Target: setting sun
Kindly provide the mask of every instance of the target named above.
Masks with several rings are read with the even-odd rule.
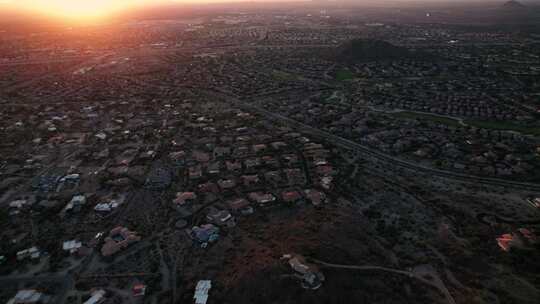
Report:
[[[50,15],[82,20],[94,19],[106,16],[125,8],[143,3],[143,2],[152,3],[158,1],[134,0],[52,0],[25,0],[21,1],[13,2],[17,6],[28,10],[32,10]]]

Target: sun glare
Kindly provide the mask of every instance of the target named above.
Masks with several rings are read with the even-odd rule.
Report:
[[[75,20],[81,20],[98,19],[104,17],[127,7],[140,3],[142,1],[118,0],[33,0],[23,1],[25,0],[19,2],[19,6],[42,13],[59,17],[63,17]]]

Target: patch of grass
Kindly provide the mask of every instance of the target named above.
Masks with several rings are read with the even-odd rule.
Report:
[[[510,122],[498,121],[467,120],[462,121],[467,125],[485,129],[494,130],[499,130],[514,131],[519,132],[523,134],[540,135],[540,126],[533,126],[521,125]],[[391,115],[399,118],[414,119],[421,119],[446,125],[451,126],[457,127],[461,126],[459,121],[451,118],[443,117],[426,113],[418,113],[412,112],[405,111],[401,112],[393,113]]]
[[[297,76],[283,71],[277,70],[273,70],[272,73],[272,75],[275,79],[283,81],[288,81],[297,80],[300,78]]]
[[[336,80],[340,81],[344,81],[349,80],[355,78],[354,72],[353,74],[350,70],[346,70],[344,69],[339,71],[336,74]]]
[[[511,122],[497,121],[491,121],[469,120],[464,121],[467,125],[474,126],[480,128],[495,130],[503,130],[514,131],[519,132],[525,134],[540,135],[540,126],[535,126],[519,125]]]
[[[437,123],[444,124],[450,126],[459,127],[460,125],[458,121],[454,119],[429,114],[410,112],[405,111],[403,112],[399,112],[390,114],[392,115],[399,118],[414,119],[422,119],[430,121]]]

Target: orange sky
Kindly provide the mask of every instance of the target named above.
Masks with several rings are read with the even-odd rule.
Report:
[[[190,1],[160,0],[0,0],[0,4],[15,8],[24,8],[22,9],[63,17],[68,17],[74,19],[86,19],[97,18],[105,16],[119,10],[138,5],[151,3],[153,4],[161,2],[188,2]]]
[[[254,1],[252,0],[0,0],[0,11],[2,7],[15,8],[22,8],[28,11],[40,13],[60,17],[66,17],[71,19],[85,21],[85,20],[98,19],[120,10],[139,5],[148,4],[171,3],[177,2],[182,3],[200,3],[223,2]],[[406,2],[412,0],[390,0],[394,2]],[[450,1],[452,0],[428,0],[433,2]],[[275,0],[254,0],[257,1],[277,1]],[[303,1],[301,0],[280,0],[283,1]],[[357,0],[360,2],[363,0]]]

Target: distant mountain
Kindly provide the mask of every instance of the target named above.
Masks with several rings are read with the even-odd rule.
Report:
[[[527,7],[518,1],[514,0],[507,1],[509,2],[504,3],[502,7],[505,9],[523,9]]]
[[[417,52],[411,51],[403,47],[397,46],[385,41],[370,39],[355,39],[345,43],[337,48],[332,55],[333,59],[337,61],[353,63],[358,62],[383,61],[389,61],[403,59],[433,58],[430,54],[420,54]]]

